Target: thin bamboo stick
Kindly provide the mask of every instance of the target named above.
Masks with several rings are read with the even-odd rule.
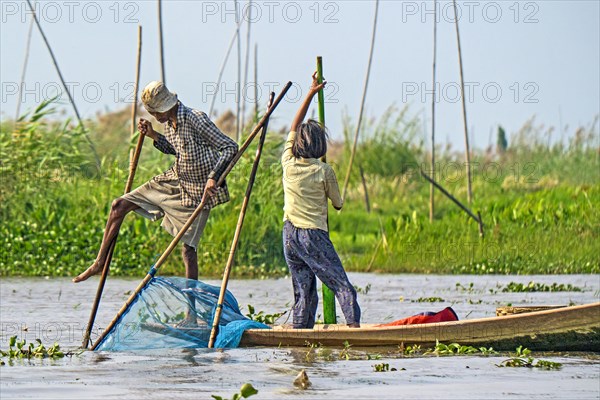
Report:
[[[162,1],[158,0],[158,19],[159,41],[160,64],[161,68],[161,77],[162,81],[166,86],[166,74],[165,70],[164,51],[163,33],[162,14]]]
[[[236,29],[237,53],[237,88],[236,111],[236,141],[239,142],[241,134],[241,103],[242,99],[241,98],[241,51],[240,28],[243,19],[239,17],[239,4],[238,0],[234,0],[234,5],[236,17],[237,31]]]
[[[469,209],[465,206],[438,183],[435,181],[424,172],[420,170],[421,177],[422,176],[432,184],[445,195],[477,222],[481,233],[483,229],[483,225],[480,219]]]
[[[106,260],[102,272],[86,330],[84,336],[82,344],[82,348],[87,348],[90,341],[91,333],[105,284],[106,280],[108,276],[112,259],[118,236],[115,236],[111,242],[108,251]],[[132,109],[131,134],[133,138],[136,130],[136,117],[139,80],[141,61],[142,35],[142,27],[138,25],[138,43],[137,48],[136,71]],[[140,132],[135,150],[130,155],[129,172],[124,191],[125,195],[131,190],[144,141],[145,135]]]
[[[344,183],[342,194],[342,201],[345,201],[349,181],[352,167],[356,152],[359,134],[363,116],[364,108],[367,92],[373,55],[376,34],[379,0],[376,0],[375,5],[375,9],[370,50],[367,70],[359,114],[358,120],[355,133],[352,151]]]
[[[247,83],[248,77],[249,64],[250,46],[251,27],[251,23],[252,15],[251,17],[252,4],[252,0],[249,0],[247,9],[248,13],[246,42],[245,57],[244,77],[243,82],[242,93],[246,94],[246,96],[243,96],[242,100],[241,109],[241,113],[242,129],[244,129],[246,122],[245,114],[246,110]]]
[[[32,13],[33,18],[39,31],[48,50],[56,70],[58,74],[64,89],[74,110],[79,125],[84,132],[84,137],[85,137],[94,156],[97,168],[99,169],[101,165],[101,162],[96,150],[95,146],[85,131],[85,128],[79,112],[77,108],[73,98],[65,82],[64,78],[60,69],[57,62],[56,58],[39,22],[35,10],[31,4],[30,0],[27,0],[28,5]]]
[[[239,216],[231,247],[223,276],[222,283],[210,334],[208,348],[213,348],[216,337],[221,316],[224,299],[226,292],[229,278],[233,265],[238,244],[251,195],[263,148],[268,128],[268,124],[269,120],[267,119],[264,124],[262,130],[259,140],[255,157]],[[273,104],[274,94],[272,91],[269,102],[268,109]]]
[[[139,80],[141,64],[142,35],[142,27],[138,24],[138,41],[137,48],[136,69],[134,87],[132,108],[131,111],[131,122],[130,137],[132,140],[135,135],[136,130],[136,124],[137,108],[138,104],[137,102],[139,87]],[[133,150],[130,153],[130,171],[131,169],[131,164],[133,161],[133,155],[134,157]],[[129,181],[127,185],[132,185]]]
[[[208,115],[211,116],[214,109],[214,105],[218,94],[223,73],[225,68],[231,51],[236,40],[237,34],[238,33],[241,21],[237,25],[233,36],[230,42],[224,58],[219,72],[215,93],[212,99],[211,104]]]
[[[109,324],[95,343],[92,348],[93,351],[104,339],[109,334],[120,318],[127,310],[137,296],[146,286],[162,266],[194,221],[204,208],[207,200],[203,199],[189,218],[180,231],[173,239],[167,248],[148,273],[118,312],[114,319]],[[255,127],[229,164],[225,171],[222,173],[217,182],[217,186],[221,186],[226,178],[248,147],[252,141],[257,135],[283,98],[291,86],[292,82],[288,82],[283,89],[272,105]]]
[[[456,0],[453,0],[453,3],[455,15],[455,23],[458,47],[458,53],[460,74],[461,86],[462,109],[464,129],[465,147],[466,170],[467,178],[467,185],[468,203],[472,204],[472,183],[470,157],[470,151],[467,122],[466,103],[464,87],[464,80],[461,44],[459,30]]]
[[[258,46],[259,45],[255,44],[254,51],[254,116],[253,120],[256,121],[258,120]]]
[[[437,0],[434,0],[433,36],[433,54],[432,81],[433,85],[432,92],[432,104],[431,106],[432,110],[431,141],[431,168],[430,172],[434,181],[436,176],[435,171],[435,114],[436,92],[436,70],[437,48]],[[433,184],[430,184],[430,193],[429,216],[430,222],[433,222],[435,209],[434,188]]]
[[[15,117],[15,123],[19,119],[20,115],[20,110],[22,99],[22,95],[26,72],[28,62],[32,32],[34,24],[35,23],[34,18],[31,18],[26,41],[25,55],[24,60],[20,82],[18,97],[16,110]]]

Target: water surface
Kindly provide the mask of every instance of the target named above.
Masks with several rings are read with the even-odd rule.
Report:
[[[519,368],[499,368],[495,366],[508,356],[401,357],[397,348],[350,349],[348,361],[338,349],[294,348],[261,348],[220,350],[198,349],[178,349],[143,351],[128,353],[88,352],[58,360],[16,361],[0,368],[0,398],[97,399],[204,399],[216,394],[229,399],[244,382],[250,382],[260,391],[253,399],[307,398],[422,399],[430,398],[447,399],[545,398],[600,399],[600,359],[598,355],[579,353],[533,354],[537,358],[563,363],[560,371]],[[358,287],[364,323],[388,322],[424,311],[437,311],[451,305],[461,319],[493,316],[497,306],[579,304],[598,301],[600,297],[600,277],[595,275],[525,276],[462,276],[350,274],[351,281]],[[16,335],[30,342],[39,337],[46,346],[56,341],[64,348],[73,350],[79,347],[96,290],[97,278],[75,285],[67,279],[26,279],[4,278],[0,285],[1,348],[6,349],[8,337]],[[287,279],[235,280],[228,285],[245,313],[249,304],[266,313],[289,311],[292,303],[291,281]],[[96,322],[97,329],[106,326],[140,280],[109,278]],[[568,284],[584,289],[580,292],[503,293],[502,288],[511,281],[526,284],[530,282]],[[295,388],[292,381],[303,368],[313,384],[306,390]],[[373,364],[386,363],[398,371],[374,372]],[[431,303],[417,300],[434,297],[444,300]]]

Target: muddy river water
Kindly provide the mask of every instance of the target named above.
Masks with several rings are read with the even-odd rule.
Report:
[[[500,368],[496,366],[508,357],[506,353],[490,356],[404,357],[394,348],[368,349],[350,349],[347,356],[339,350],[298,348],[260,348],[219,350],[199,349],[173,349],[116,353],[88,351],[58,360],[17,360],[0,367],[0,399],[210,399],[212,394],[230,398],[248,381],[260,392],[251,399],[304,399],[530,399],[534,398],[600,399],[600,355],[584,353],[533,353],[534,357],[564,364],[560,370],[542,370],[538,368]],[[600,301],[600,275],[470,276],[348,274],[358,288],[364,323],[388,322],[424,311],[438,311],[451,305],[461,319],[494,316],[496,307],[508,305],[582,304]],[[9,337],[16,335],[29,341],[39,338],[47,346],[57,341],[65,350],[75,350],[80,346],[99,278],[75,285],[65,278],[3,278],[0,284],[0,348],[6,350]],[[229,286],[245,314],[249,305],[268,314],[290,310],[292,299],[291,281],[287,279],[233,280]],[[109,278],[95,325],[100,329],[111,320],[140,280]],[[526,284],[532,281],[549,285],[554,283],[577,286],[582,291],[515,293],[501,291],[510,282]],[[303,368],[312,383],[307,389],[296,388],[292,381]],[[388,364],[397,371],[375,372],[375,364]]]

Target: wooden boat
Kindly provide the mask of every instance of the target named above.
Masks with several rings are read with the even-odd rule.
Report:
[[[427,324],[392,326],[380,326],[373,324],[365,324],[359,328],[349,328],[344,325],[318,325],[313,329],[296,329],[277,327],[270,329],[253,329],[245,331],[241,340],[240,347],[262,346],[304,346],[308,343],[319,343],[325,346],[344,346],[345,341],[355,347],[370,346],[380,346],[419,345],[423,347],[434,347],[437,341],[444,343],[457,343],[464,345],[492,347],[496,350],[513,350],[520,345],[536,351],[587,351],[600,352],[600,303],[565,307],[494,317]]]

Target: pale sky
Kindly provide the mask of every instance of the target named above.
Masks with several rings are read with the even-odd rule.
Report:
[[[589,126],[600,111],[600,1],[459,1],[459,19],[467,94],[467,116],[475,147],[487,147],[491,130],[502,124],[511,133],[535,114],[537,123],[556,127],[555,141],[560,138],[560,120],[566,137],[580,125]],[[267,102],[269,87],[278,92],[288,80],[297,83],[274,116],[271,127],[278,128],[288,125],[309,84],[317,55],[323,56],[325,76],[329,83],[326,108],[327,120],[333,138],[341,138],[342,117],[345,110],[356,122],[366,73],[375,1],[253,1],[249,82],[253,82],[253,48],[258,43],[258,80],[261,106]],[[143,27],[141,87],[150,81],[160,79],[156,1],[48,1],[38,2],[39,16],[66,80],[71,84],[77,106],[85,117],[92,117],[97,111],[121,109],[131,95],[134,81],[138,23]],[[426,121],[425,136],[430,135],[433,41],[433,1],[381,1],[373,63],[366,104],[366,119],[377,118],[391,105],[410,107],[410,113]],[[167,84],[186,105],[208,112],[219,70],[236,25],[233,1],[173,1],[162,2]],[[463,146],[463,134],[454,15],[451,1],[440,1],[439,7],[437,72],[440,96],[436,105],[436,129],[439,142],[450,141],[456,149]],[[14,117],[30,16],[26,1],[1,1],[1,111],[3,119]],[[56,92],[60,82],[39,32],[34,28],[21,110],[25,111]],[[222,90],[214,106],[218,112],[235,107],[235,87],[237,80],[237,49],[234,45],[223,77]],[[247,25],[242,25],[242,75],[245,56]],[[239,1],[243,13],[249,9],[247,1]],[[253,90],[249,90],[250,101],[247,108],[252,108]],[[65,114],[73,115],[72,109],[65,104]]]

